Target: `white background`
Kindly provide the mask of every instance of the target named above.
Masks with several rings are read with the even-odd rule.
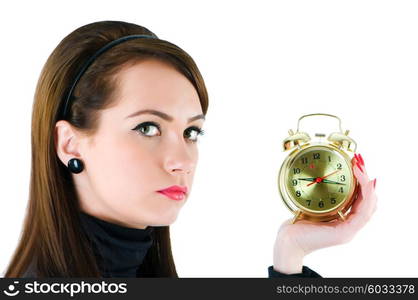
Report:
[[[172,227],[173,254],[180,277],[267,277],[267,267],[272,264],[273,246],[279,224],[291,216],[279,197],[276,181],[278,171],[285,154],[280,147],[290,128],[296,129],[297,119],[304,114],[320,112],[334,114],[342,118],[342,128],[350,130],[350,136],[356,140],[371,180],[377,176],[378,210],[371,220],[349,244],[319,250],[307,256],[303,263],[326,277],[418,277],[417,211],[418,207],[416,168],[418,161],[417,155],[418,5],[416,1],[208,1],[74,1],[22,1],[4,2],[0,9],[0,66],[1,193],[0,204],[0,272],[4,270],[18,242],[28,198],[30,167],[30,125],[33,96],[40,71],[50,53],[67,34],[84,24],[104,20],[120,20],[144,25],[162,38],[179,45],[195,59],[205,79],[210,94],[210,104],[205,127],[206,133],[200,141],[200,159],[191,196]],[[327,132],[336,131],[336,123],[331,122]]]

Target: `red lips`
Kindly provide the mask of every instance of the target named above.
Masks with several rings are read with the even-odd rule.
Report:
[[[184,199],[187,193],[187,187],[185,187],[174,185],[162,190],[158,191],[159,193],[163,194],[171,199],[175,200],[180,201]]]

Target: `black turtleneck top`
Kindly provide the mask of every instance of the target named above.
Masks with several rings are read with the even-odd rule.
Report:
[[[88,214],[80,212],[82,223],[85,230],[93,242],[93,250],[98,260],[99,267],[104,277],[138,277],[138,271],[143,260],[148,250],[152,244],[152,235],[153,227],[149,226],[145,229],[138,229],[125,227],[104,221]],[[305,266],[303,266],[302,272],[295,274],[283,274],[273,269],[273,266],[268,266],[268,275],[270,278],[291,277],[321,277],[319,274]]]
[[[137,273],[142,262],[148,250],[151,246],[153,241],[152,235],[153,227],[148,226],[144,229],[130,228],[105,221],[84,212],[80,212],[81,219],[83,228],[92,242],[93,251],[96,257],[98,265],[103,277],[138,277]]]
[[[153,242],[153,233],[154,229],[151,225],[144,229],[129,228],[105,221],[83,212],[80,212],[80,217],[83,229],[90,241],[100,271],[103,277],[107,278],[120,277],[141,277],[139,274],[139,269],[147,253]],[[317,273],[304,265],[301,273],[289,274],[281,273],[273,269],[273,266],[269,266],[267,271],[270,278],[291,277],[322,277]],[[36,277],[36,271],[33,263],[21,277],[25,278],[30,277]]]

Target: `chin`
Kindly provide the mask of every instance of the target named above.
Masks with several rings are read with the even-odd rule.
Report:
[[[176,213],[172,215],[162,216],[157,217],[155,221],[150,224],[152,226],[168,226],[173,224],[177,219],[178,214]]]

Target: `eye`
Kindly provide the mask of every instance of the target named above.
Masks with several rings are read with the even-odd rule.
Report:
[[[184,132],[184,136],[187,138],[189,138],[191,142],[197,142],[198,140],[198,136],[204,134],[204,132],[202,129],[195,126],[194,126],[187,128]]]
[[[161,135],[159,125],[153,122],[145,122],[138,125],[133,129],[132,130],[138,131],[143,135],[149,137],[151,137],[157,135]]]

